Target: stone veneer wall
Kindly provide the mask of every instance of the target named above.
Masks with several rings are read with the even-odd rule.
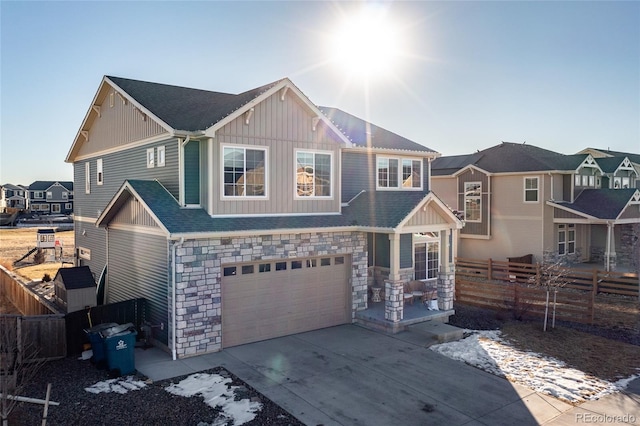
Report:
[[[339,232],[337,233],[264,235],[255,237],[188,240],[176,248],[175,270],[176,274],[176,353],[178,357],[192,356],[221,350],[222,324],[221,291],[221,269],[226,265],[265,260],[286,259],[345,254],[351,256],[352,268],[351,282],[352,292],[352,318],[355,312],[367,308],[367,257],[366,234],[359,232]]]

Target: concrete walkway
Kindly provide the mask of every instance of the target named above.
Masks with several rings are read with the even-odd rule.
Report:
[[[353,325],[344,325],[230,348],[217,353],[172,361],[169,355],[157,349],[136,349],[136,367],[140,373],[155,381],[176,377],[220,366],[225,368],[308,425],[461,425],[504,425],[574,424],[598,414],[635,416],[636,422],[640,423],[639,380],[625,394],[621,393],[576,407],[438,354],[427,348],[437,340],[419,327],[394,335],[388,335]]]

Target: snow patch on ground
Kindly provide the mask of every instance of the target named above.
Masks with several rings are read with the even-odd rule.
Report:
[[[532,352],[524,352],[515,348],[501,338],[499,330],[482,331],[466,330],[472,334],[463,340],[430,346],[430,349],[455,360],[459,360],[493,374],[507,378],[509,381],[523,385],[537,392],[544,393],[574,404],[590,400],[598,399],[605,395],[625,389],[629,382],[640,376],[640,374],[614,382],[603,380],[573,368],[567,367],[565,363],[556,359]]]
[[[124,394],[130,391],[135,391],[146,387],[146,383],[142,381],[136,380],[131,376],[130,376],[99,382],[85,389],[86,391],[97,394],[102,393],[109,393],[113,392],[121,394]]]
[[[203,397],[205,403],[214,408],[218,407],[222,410],[221,414],[211,426],[214,426],[227,424],[232,419],[234,425],[241,425],[254,419],[257,411],[261,410],[263,404],[246,399],[235,400],[235,391],[238,387],[228,386],[232,380],[216,374],[196,373],[186,378],[177,384],[174,384],[164,389],[173,394],[188,397],[199,395]]]
[[[233,380],[216,374],[196,373],[175,384],[169,386],[164,389],[173,394],[186,397],[202,396],[205,403],[212,407],[221,409],[221,413],[210,426],[220,426],[230,424],[241,425],[250,421],[256,417],[256,413],[262,409],[262,404],[245,398],[236,400],[235,392],[238,387],[229,385]],[[99,382],[84,389],[94,394],[115,392],[121,394],[142,389],[148,385],[143,381],[135,380],[132,376],[128,376]]]

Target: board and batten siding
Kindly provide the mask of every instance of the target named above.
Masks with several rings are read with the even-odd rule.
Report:
[[[244,115],[226,125],[217,131],[210,156],[213,160],[214,187],[209,190],[213,197],[214,215],[301,214],[340,213],[340,144],[321,122],[312,130],[314,117],[306,106],[288,93],[283,102],[278,93],[256,105],[247,125]],[[266,195],[265,199],[237,197],[222,197],[223,174],[222,147],[227,145],[267,148]],[[332,153],[332,194],[330,198],[296,197],[296,150],[320,151]]]
[[[154,326],[159,326],[153,328],[153,338],[163,344],[168,346],[169,312],[168,302],[169,282],[168,269],[169,255],[168,242],[165,236],[142,232],[134,232],[122,229],[116,225],[108,230],[109,246],[109,261],[106,291],[106,303],[112,303],[137,298],[145,298],[147,302],[146,320]]]
[[[143,113],[131,103],[118,95],[115,90],[109,89],[104,98],[99,100],[99,115],[94,115],[88,135],[88,142],[83,142],[77,154],[81,157],[90,156],[103,151],[125,146],[130,143],[158,136],[168,132],[161,125]],[[85,139],[81,135],[81,140]]]

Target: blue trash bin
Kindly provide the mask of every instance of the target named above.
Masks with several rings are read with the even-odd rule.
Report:
[[[102,333],[119,325],[116,323],[103,323],[84,330],[86,333],[90,342],[92,351],[92,362],[98,366],[103,368],[106,364],[106,353],[104,347],[104,341]]]
[[[137,332],[134,330],[128,330],[104,338],[104,345],[106,353],[107,366],[111,374],[118,376],[133,374],[136,372],[135,365],[135,343]]]

